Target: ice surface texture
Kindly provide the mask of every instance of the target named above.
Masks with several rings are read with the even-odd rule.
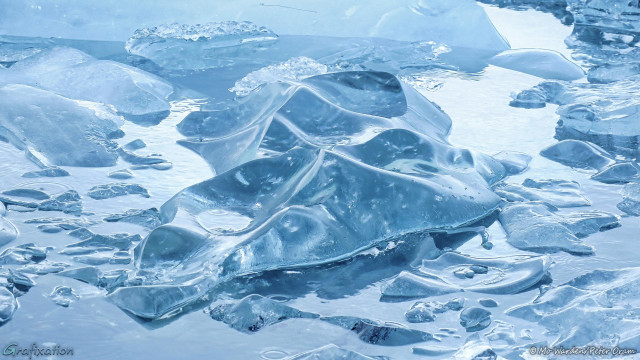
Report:
[[[525,73],[547,79],[554,79],[571,81],[584,77],[584,70],[579,66],[567,59],[561,54],[551,50],[533,49],[515,49],[503,52],[493,57],[489,61],[490,64]]]
[[[262,271],[324,264],[344,259],[380,243],[412,233],[449,229],[472,223],[486,216],[498,207],[500,200],[488,187],[505,176],[504,166],[490,157],[455,148],[445,142],[451,121],[440,109],[389,74],[372,72],[345,72],[317,76],[295,83],[277,83],[265,86],[251,96],[251,100],[230,111],[194,113],[178,125],[182,134],[204,136],[203,143],[216,145],[217,152],[199,149],[220,175],[182,191],[162,206],[160,212],[164,225],[152,231],[141,246],[135,262],[140,269],[163,269],[161,278],[148,284],[158,286],[122,288],[110,296],[116,303],[136,315],[155,318],[186,301],[190,302],[213,282]],[[172,287],[178,278],[200,287]],[[271,153],[270,157],[254,159],[259,151]],[[166,299],[157,294],[166,290],[175,294]],[[226,158],[220,156],[220,151],[231,155]],[[210,269],[203,277],[202,268]],[[189,146],[199,144],[193,139]]]
[[[525,290],[535,285],[547,277],[550,262],[548,258],[539,256],[531,257],[475,258],[451,252],[442,255],[434,260],[425,260],[417,273],[403,272],[384,286],[382,288],[383,298],[396,299],[422,298],[463,291],[470,291],[483,293],[506,294],[514,294]]]
[[[618,346],[624,348],[636,348],[640,343],[640,337],[637,331],[640,318],[638,311],[638,281],[640,273],[638,268],[627,268],[618,270],[595,270],[580,276],[564,284],[551,288],[528,304],[517,306],[507,311],[509,315],[537,322],[546,327],[557,339],[553,345],[567,347],[594,344],[606,346]]]
[[[64,47],[55,47],[18,62],[6,71],[0,72],[0,83],[16,83],[30,85],[54,92],[67,98],[91,101],[111,105],[120,113],[133,120],[145,117],[162,117],[167,115],[170,107],[167,101],[168,96],[174,91],[172,85],[153,75],[133,67],[116,62],[96,59],[78,50]]]
[[[39,153],[54,165],[81,166],[90,167],[114,165],[117,159],[116,144],[111,138],[111,134],[117,130],[121,124],[121,119],[99,104],[81,103],[47,91],[23,85],[6,85],[0,88],[0,107],[4,110],[0,114],[0,135],[17,147],[24,150],[33,157],[39,158]]]
[[[74,0],[65,0],[55,4],[39,0],[32,0],[24,2],[8,2],[0,15],[0,33],[17,34],[27,36],[78,38],[98,40],[125,40],[142,26],[152,28],[139,34],[153,36],[161,35],[165,38],[196,38],[205,46],[208,34],[215,41],[220,32],[205,26],[190,28],[180,28],[164,27],[154,31],[152,27],[165,23],[204,23],[234,19],[252,22],[260,26],[265,26],[277,34],[287,34],[350,37],[375,37],[406,41],[421,41],[436,40],[454,46],[500,51],[508,49],[508,45],[493,26],[482,8],[471,0],[464,0],[453,2],[442,0],[412,0],[400,3],[378,0],[370,1],[366,5],[356,0],[327,3],[321,3],[311,0],[296,1],[278,0],[266,4],[257,0],[245,0],[217,3],[215,11],[211,11],[211,5],[208,1],[198,0],[187,3],[165,3],[159,8],[155,1],[147,0],[132,2],[113,0],[97,3]],[[238,34],[237,29],[230,27],[226,31]],[[113,9],[119,9],[114,17]]]

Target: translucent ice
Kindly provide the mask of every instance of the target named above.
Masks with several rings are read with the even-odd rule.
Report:
[[[0,324],[4,323],[10,320],[18,307],[18,304],[13,294],[9,290],[4,287],[0,287]]]
[[[296,81],[313,76],[327,73],[329,70],[327,66],[307,57],[299,57],[290,59],[285,62],[268,66],[252,72],[236,82],[233,88],[229,89],[239,95],[246,95],[261,85],[282,80],[285,81]]]
[[[490,64],[536,76],[547,79],[554,79],[571,81],[582,78],[585,74],[581,67],[572,62],[556,51],[540,49],[515,49],[506,51],[494,56],[489,60]]]
[[[64,307],[68,307],[73,302],[79,299],[79,297],[72,288],[65,286],[56,286],[50,295],[51,300],[58,305]]]
[[[568,166],[585,169],[593,169],[600,170],[613,163],[612,157],[603,149],[598,146],[587,142],[576,140],[563,140],[542,150],[540,153],[543,156],[552,160]]]
[[[105,221],[110,222],[124,222],[137,224],[145,227],[151,229],[153,229],[161,225],[160,216],[159,211],[155,208],[151,208],[149,209],[132,209],[128,210],[124,213],[120,214],[113,214],[108,216],[104,218]]]
[[[17,238],[18,234],[18,231],[14,224],[8,220],[0,215],[0,246],[4,246]]]
[[[617,163],[608,167],[593,175],[591,178],[597,181],[614,184],[626,183],[638,180],[640,179],[640,166],[635,162],[624,162],[620,163]]]
[[[636,182],[632,182],[624,186],[623,193],[623,201],[616,205],[619,209],[630,215],[636,216],[640,216],[640,183]]]
[[[374,360],[379,358],[377,357],[370,357],[351,351],[343,349],[335,345],[331,344],[313,350],[285,358],[284,360],[320,360],[318,359],[327,360]]]
[[[262,43],[277,40],[278,36],[267,28],[258,26],[249,22],[226,21],[222,22],[191,25],[174,23],[136,30],[132,37],[126,42],[126,48],[129,53],[150,59],[165,69],[184,70],[194,70],[225,65],[223,58],[234,56],[239,57],[243,55],[248,56],[253,52],[258,52],[263,45]]]
[[[638,268],[625,268],[617,270],[595,270],[579,276],[566,283],[552,288],[545,292],[528,304],[513,307],[506,312],[509,315],[537,322],[548,329],[550,333],[558,337],[554,345],[568,347],[598,343],[607,346],[625,345],[632,347],[637,346],[637,330],[640,319],[638,315],[638,281],[640,273]],[[616,329],[614,337],[611,329]]]
[[[0,82],[25,84],[54,92],[68,98],[89,101],[111,105],[121,114],[134,121],[144,117],[163,117],[167,115],[170,107],[167,101],[168,96],[173,92],[173,87],[162,79],[138,69],[116,62],[96,59],[76,49],[63,47],[56,47],[50,50],[43,51],[29,58],[19,62],[6,71],[0,73]]]
[[[432,340],[433,336],[426,332],[409,328],[395,323],[388,323],[349,316],[332,316],[330,317],[323,317],[319,319],[335,325],[336,325],[356,333],[361,340],[367,343],[388,346],[397,346],[404,345]]]
[[[447,283],[454,285],[465,291],[470,291],[482,293],[503,294],[514,294],[525,290],[537,284],[547,277],[550,264],[549,258],[538,256],[516,256],[493,258],[475,258],[452,252],[448,252],[433,260],[424,260],[420,270],[425,276],[438,277]],[[455,274],[462,269],[478,269],[475,276],[461,278]]]
[[[56,167],[47,167],[47,168],[40,170],[27,172],[22,175],[22,177],[28,178],[51,177],[56,177],[69,176],[70,174],[69,172],[63,169]]]
[[[598,145],[610,152],[634,156],[638,151],[638,145],[636,139],[640,131],[637,110],[639,104],[637,100],[640,89],[639,74],[628,78],[608,84],[560,83],[554,85],[543,83],[535,87],[534,91],[539,92],[548,102],[560,105],[557,111],[561,118],[556,129],[556,138],[561,140],[570,139],[588,141]]]
[[[504,167],[506,171],[509,175],[514,175],[519,174],[523,172],[527,169],[532,157],[524,153],[511,151],[503,151],[491,156],[495,159],[499,161]]]
[[[460,313],[460,324],[465,328],[467,332],[472,332],[481,330],[489,326],[491,322],[491,312],[479,307],[471,307],[464,310]]]
[[[67,247],[73,248],[74,247],[101,246],[116,248],[120,250],[127,250],[135,243],[139,242],[141,239],[140,235],[136,234],[120,233],[109,235],[94,234],[94,233],[84,228],[71,231],[70,236],[80,239],[81,241],[67,245]]]
[[[552,252],[563,251],[575,254],[592,254],[593,250],[590,246],[583,243],[578,238],[587,236],[593,233],[619,226],[619,218],[615,215],[603,212],[590,212],[562,215],[556,213],[557,209],[547,204],[535,203],[523,203],[506,206],[499,216],[502,225],[507,235],[508,242],[513,246],[520,249],[541,252]]]
[[[224,304],[209,308],[207,311],[212,319],[223,322],[235,329],[239,331],[248,332],[256,332],[265,327],[288,319],[297,318],[318,318],[320,315],[301,311],[267,298],[257,295],[250,295],[236,303]]]
[[[164,225],[154,229],[136,250],[136,266],[147,274],[157,272],[158,276],[145,279],[144,286],[119,289],[113,295],[118,305],[137,315],[155,318],[166,314],[154,312],[178,308],[201,297],[215,282],[263,271],[326,264],[349,258],[372,247],[415,232],[452,229],[476,222],[496,210],[501,201],[488,187],[506,175],[503,165],[488,156],[453,147],[445,140],[452,122],[440,109],[387,73],[354,71],[315,76],[296,83],[267,84],[248,96],[234,110],[194,112],[178,125],[181,133],[193,137],[190,144],[207,143],[197,151],[213,166],[218,176],[185,189],[161,206],[160,215]],[[258,150],[270,154],[266,157],[258,156]]]
[[[88,193],[89,196],[94,199],[99,200],[107,199],[132,194],[138,194],[146,198],[150,197],[149,193],[145,188],[141,186],[136,184],[120,183],[111,183],[113,184],[98,185],[91,188]]]
[[[408,322],[416,323],[427,322],[432,322],[435,320],[436,314],[445,312],[449,310],[458,311],[462,309],[465,302],[465,298],[455,298],[446,303],[432,302],[426,302],[420,301],[413,304],[409,310],[404,314]]]
[[[496,30],[483,9],[471,0],[452,2],[440,0],[432,1],[415,0],[399,3],[377,0],[369,2],[366,6],[356,0],[351,0],[319,4],[311,0],[291,2],[279,0],[268,4],[257,0],[245,0],[212,4],[206,1],[197,1],[188,3],[163,3],[160,9],[155,1],[145,0],[132,3],[119,0],[112,0],[97,4],[68,0],[53,4],[36,0],[23,3],[9,2],[0,17],[0,33],[17,33],[27,36],[76,38],[98,40],[126,40],[139,26],[153,26],[164,23],[201,23],[234,19],[251,22],[267,27],[278,34],[312,35],[350,37],[375,37],[406,41],[440,41],[452,46],[501,51],[508,48],[508,44]],[[111,16],[113,9],[118,9],[118,17]],[[173,35],[171,30],[165,35]]]
[[[47,91],[23,85],[7,85],[0,88],[0,106],[3,110],[0,114],[0,131],[3,137],[19,148],[29,153],[37,152],[47,158],[52,164],[59,165],[96,167],[114,165],[117,158],[116,150],[117,144],[111,140],[110,136],[121,124],[121,120],[106,109],[96,104],[80,103]]]
[[[557,180],[553,179],[539,180],[525,179],[522,185],[509,184],[503,183],[496,185],[495,192],[502,197],[511,202],[530,201],[539,201],[544,202],[556,207],[571,207],[588,206],[592,203],[580,192],[580,184],[574,181]]]
[[[82,210],[82,204],[80,196],[75,190],[68,190],[50,199],[42,201],[38,206],[38,210],[45,211],[61,211],[65,213],[80,213]]]

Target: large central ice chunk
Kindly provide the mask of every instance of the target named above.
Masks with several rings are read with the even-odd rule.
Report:
[[[384,242],[402,238],[407,234],[456,228],[479,220],[495,210],[501,202],[489,186],[505,176],[504,166],[492,158],[453,147],[446,140],[451,121],[439,108],[389,74],[372,72],[345,72],[315,76],[298,83],[276,83],[262,88],[238,108],[228,112],[200,113],[184,120],[178,128],[185,134],[217,137],[209,141],[219,144],[206,158],[220,174],[213,178],[187,188],[163,205],[160,211],[164,225],[152,231],[137,250],[136,266],[145,274],[154,274],[145,285],[119,289],[110,298],[120,306],[137,315],[154,318],[194,301],[216,282],[262,271],[303,267],[339,261]]]

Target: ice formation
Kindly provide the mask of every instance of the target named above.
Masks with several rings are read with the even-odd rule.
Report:
[[[489,61],[490,64],[540,77],[546,79],[554,79],[571,81],[584,77],[584,70],[579,66],[567,59],[561,54],[551,50],[531,49],[515,49],[508,50],[492,57]]]
[[[496,30],[482,8],[471,0],[457,2],[413,0],[401,4],[378,0],[370,2],[366,6],[354,0],[322,4],[309,0],[293,2],[282,0],[266,3],[255,0],[247,0],[216,4],[216,12],[210,11],[210,2],[198,1],[187,4],[177,3],[163,4],[162,11],[151,11],[156,3],[149,0],[131,3],[113,0],[97,4],[68,0],[55,5],[37,0],[33,0],[23,3],[9,3],[0,17],[0,32],[28,36],[79,38],[95,40],[124,40],[143,25],[151,28],[142,34],[152,36],[159,33],[170,38],[202,38],[197,34],[189,33],[193,29],[210,33],[206,25],[199,27],[160,27],[158,31],[152,31],[156,25],[166,23],[201,23],[238,19],[267,27],[277,34],[286,34],[345,37],[375,37],[406,41],[420,41],[437,40],[452,46],[475,48],[499,52],[508,48],[508,44]],[[112,8],[119,9],[117,16],[112,15]],[[64,11],[69,8],[74,8],[73,14]]]
[[[513,257],[480,259],[450,252],[442,255],[434,260],[424,260],[417,274],[405,272],[401,273],[382,288],[383,298],[399,299],[423,298],[464,291],[469,291],[483,293],[508,294],[514,294],[530,288],[543,280],[547,277],[550,264],[548,258],[540,257]],[[470,271],[469,276],[465,275]]]
[[[146,117],[161,118],[167,115],[170,107],[167,101],[168,96],[174,91],[172,85],[157,77],[136,68],[112,61],[98,60],[76,49],[64,47],[55,47],[18,62],[6,71],[0,73],[0,83],[12,83],[29,85],[53,92],[70,99],[83,100],[106,104],[114,107],[117,112],[134,121],[144,121]]]
[[[183,134],[212,136],[225,147],[251,144],[240,159],[204,156],[220,174],[211,179],[187,188],[163,205],[160,211],[164,225],[152,231],[141,246],[136,264],[141,269],[168,268],[162,281],[155,280],[146,286],[119,289],[110,296],[119,306],[139,316],[155,318],[178,306],[191,302],[217,281],[260,271],[308,266],[339,261],[377,244],[412,232],[454,228],[478,221],[496,209],[500,201],[488,186],[502,178],[506,172],[500,163],[486,156],[451,147],[445,140],[450,124],[449,118],[430,102],[402,86],[392,75],[370,72],[347,72],[313,77],[296,86],[277,82],[263,91],[280,90],[265,100],[260,91],[251,106],[260,106],[256,115],[239,117],[248,110],[186,118],[178,127]],[[246,159],[259,148],[277,153],[268,158]],[[190,280],[187,285],[174,284],[177,278]],[[226,119],[224,127],[214,126],[220,118]],[[296,241],[304,228],[305,242]],[[177,261],[184,265],[179,269],[172,266]],[[455,213],[442,210],[453,208],[461,209]],[[202,268],[216,269],[203,275]],[[327,116],[336,120],[326,123]]]
[[[303,312],[259,295],[250,295],[240,301],[236,304],[223,304],[212,307],[207,310],[212,319],[221,321],[239,331],[248,332],[256,332],[265,327],[288,319],[297,318],[319,318],[318,314]]]
[[[590,201],[580,192],[580,184],[574,181],[569,181],[553,179],[534,180],[528,178],[520,185],[501,183],[495,186],[495,192],[509,202],[536,201],[540,201],[556,207],[572,207],[587,206],[591,205]]]
[[[24,85],[5,85],[0,88],[0,106],[3,110],[0,114],[0,131],[2,137],[37,159],[41,156],[54,165],[81,166],[92,167],[114,165],[118,157],[116,151],[117,145],[112,139],[112,135],[122,123],[120,119],[107,109],[96,104],[83,103],[63,97],[54,93]],[[64,114],[74,114],[68,117]]]
[[[549,289],[529,304],[513,307],[506,312],[512,316],[539,323],[547,328],[557,339],[553,345],[566,347],[583,346],[588,344],[635,349],[638,345],[637,324],[639,320],[637,313],[637,292],[638,268],[625,268],[617,270],[595,270],[579,276],[568,282]],[[617,330],[615,335],[609,331],[614,328]]]
[[[594,253],[592,247],[578,240],[591,234],[619,226],[619,218],[613,214],[596,211],[564,215],[556,214],[557,208],[545,203],[536,202],[526,203],[509,204],[500,214],[500,221],[507,235],[508,242],[513,246],[519,249],[540,252],[551,252],[564,251],[569,253],[585,255]]]

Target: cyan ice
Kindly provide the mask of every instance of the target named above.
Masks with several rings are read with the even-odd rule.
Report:
[[[139,248],[136,262],[137,268],[162,274],[147,282],[148,286],[119,289],[109,297],[122,308],[140,316],[156,318],[201,296],[216,282],[256,272],[324,264],[346,259],[377,244],[412,233],[451,229],[472,223],[488,215],[499,206],[500,200],[490,189],[490,185],[504,177],[504,166],[489,157],[453,147],[445,141],[452,121],[439,108],[420,95],[402,85],[390,74],[370,72],[343,72],[312,77],[297,84],[277,83],[263,87],[249,102],[230,112],[194,113],[178,126],[183,135],[217,136],[216,140],[237,146],[216,177],[183,190],[162,206],[160,212],[164,225],[152,231]],[[247,150],[246,143],[253,144],[255,159],[233,157],[238,148]],[[219,153],[204,156],[218,172]],[[262,130],[247,133],[252,127]],[[268,156],[258,155],[258,148]],[[160,294],[169,291],[167,298]]]
[[[463,291],[497,294],[514,294],[526,290],[539,283],[548,276],[548,272],[550,265],[550,259],[542,256],[524,256],[493,258],[476,258],[452,252],[447,252],[433,260],[424,260],[418,272],[414,273],[406,272],[401,273],[381,288],[383,299],[388,298],[389,300],[400,299],[422,298],[441,295]],[[461,271],[472,271],[473,276],[460,276]],[[480,267],[484,271],[479,271]]]
[[[640,273],[638,268],[624,268],[617,270],[595,270],[579,276],[564,284],[552,287],[537,297],[531,303],[513,307],[507,311],[508,315],[539,323],[547,328],[556,339],[553,345],[568,347],[594,344],[636,349],[640,344],[640,336],[638,332],[638,281]]]
[[[508,243],[518,249],[546,253],[551,253],[562,251],[578,255],[593,255],[593,248],[579,240],[599,231],[607,230],[619,226],[619,217],[613,214],[599,211],[576,213],[566,215],[557,213],[557,208],[545,203],[537,202],[524,202],[507,205],[502,211],[499,216],[500,221],[506,233]]]
[[[121,119],[102,105],[72,100],[48,91],[24,85],[11,84],[0,87],[0,106],[3,110],[0,114],[0,132],[2,137],[29,154],[32,159],[41,156],[54,165],[97,167],[114,165],[118,157],[116,151],[117,145],[112,139],[112,134],[117,131],[122,123]]]
[[[574,181],[559,180],[555,179],[534,180],[526,178],[522,185],[502,183],[497,184],[494,188],[495,193],[510,202],[535,201],[540,201],[559,208],[570,207],[591,206],[590,201],[583,194],[580,190],[580,184]]]
[[[505,51],[489,59],[489,63],[493,65],[525,73],[546,79],[552,79],[572,81],[584,77],[585,73],[581,67],[569,60],[561,54],[553,50],[537,49],[514,49]]]
[[[150,27],[172,22],[197,24],[234,19],[240,21],[250,21],[260,26],[265,26],[277,34],[286,34],[345,37],[375,37],[406,41],[424,41],[435,40],[453,46],[480,49],[498,52],[508,49],[508,44],[496,30],[483,9],[472,0],[451,1],[443,0],[412,0],[400,3],[381,0],[370,1],[365,4],[356,0],[319,3],[312,0],[277,0],[267,3],[256,0],[245,0],[230,2],[217,2],[213,8],[211,2],[200,0],[183,3],[177,2],[165,3],[160,7],[155,1],[147,0],[132,2],[121,0],[110,0],[98,3],[75,0],[66,0],[55,3],[39,0],[29,0],[24,2],[9,2],[5,4],[0,19],[0,33],[28,36],[76,38],[96,40],[118,40],[123,41],[141,27]]]
[[[160,78],[136,68],[112,61],[98,60],[85,53],[76,49],[65,47],[53,47],[16,63],[7,70],[0,73],[0,83],[14,83],[28,85],[51,91],[68,98],[79,100],[85,100],[113,106],[117,112],[134,121],[147,117],[165,117],[168,113],[170,106],[166,100],[173,91],[173,86]]]

